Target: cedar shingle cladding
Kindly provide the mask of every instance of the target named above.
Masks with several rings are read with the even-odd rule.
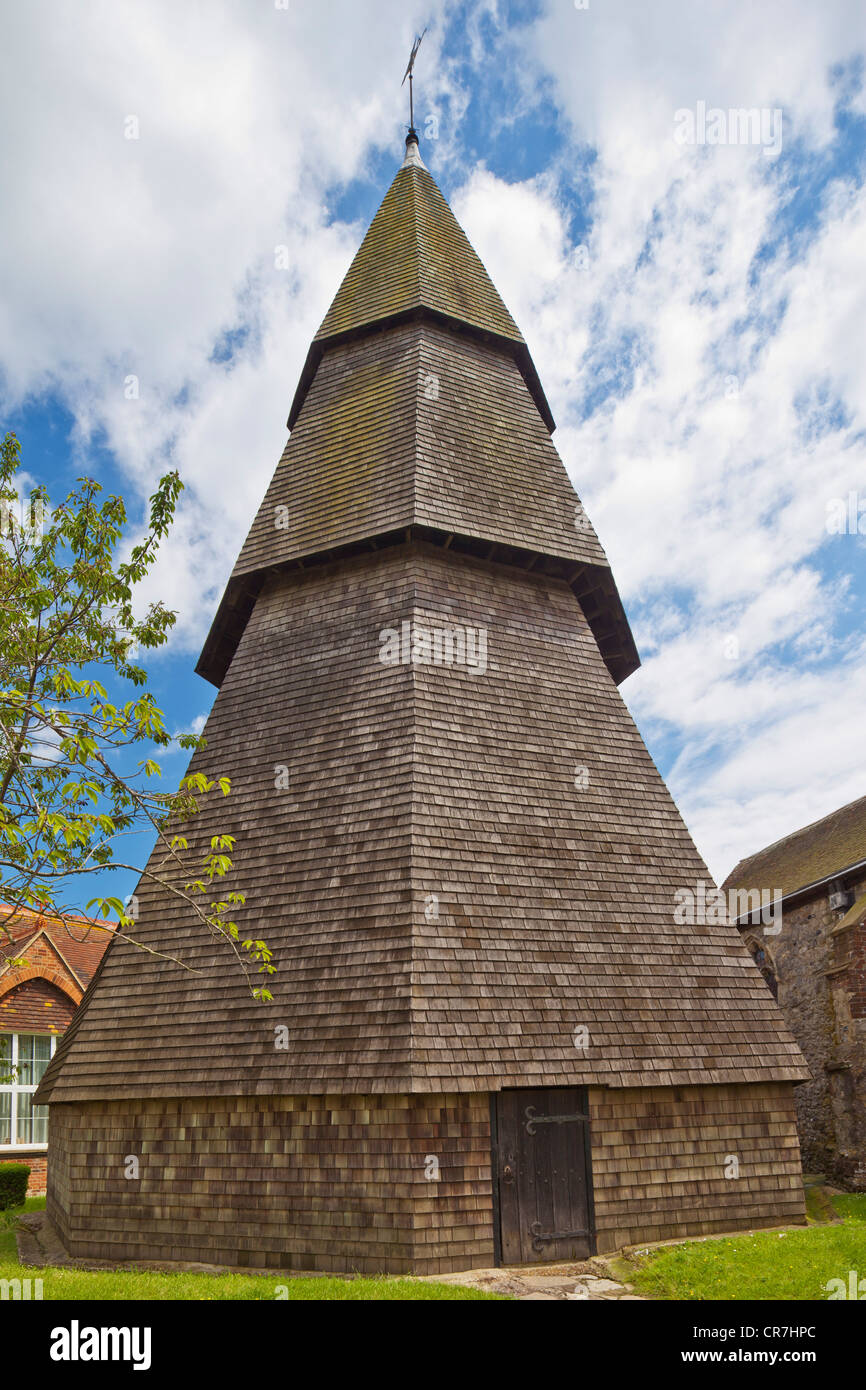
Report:
[[[156,950],[182,953],[204,972],[195,976],[116,941],[42,1088],[58,1101],[97,1097],[253,1093],[487,1091],[504,1086],[603,1082],[612,1086],[794,1080],[807,1074],[773,1000],[734,928],[674,924],[675,890],[710,878],[606,668],[579,606],[566,583],[414,544],[304,572],[274,576],[263,588],[204,732],[209,744],[192,765],[229,774],[233,795],[201,818],[197,838],[225,829],[238,835],[235,884],[250,895],[242,929],[263,934],[279,956],[273,1007],[252,1003],[228,954],[201,940],[195,923],[142,882],[137,936]],[[407,619],[436,626],[458,623],[488,629],[488,670],[380,664],[378,633]],[[274,1027],[289,1028],[289,1051],[274,1051]],[[590,1030],[586,1056],[574,1049],[576,1026]],[[274,787],[278,767],[288,768],[288,790]],[[431,894],[439,900],[439,920],[426,920]],[[589,787],[574,786],[579,766],[589,770]]]
[[[494,1264],[490,1116],[486,1096],[466,1094],[350,1095],[170,1099],[53,1106],[48,1214],[73,1256],[106,1260],[196,1260],[240,1267],[341,1272],[431,1274]],[[598,1249],[603,1253],[626,1244],[803,1221],[803,1195],[790,1085],[768,1085],[590,1090]],[[431,1151],[441,1162],[441,1180],[431,1184],[424,1177],[424,1158]],[[141,1156],[140,1179],[124,1176],[129,1153]],[[740,1158],[738,1181],[723,1176],[731,1152]]]
[[[377,534],[421,524],[606,568],[607,560],[590,523],[574,524],[578,499],[550,437],[533,406],[520,373],[510,356],[436,325],[415,322],[331,349],[322,361],[298,421],[232,574],[235,578]],[[287,525],[277,525],[279,506],[287,508]]]
[[[266,574],[275,567],[297,566],[350,547],[367,547],[414,526],[490,551],[506,546],[513,562],[565,575],[583,605],[611,674],[620,682],[639,666],[639,657],[607,561],[549,436],[554,425],[528,348],[426,168],[401,167],[310,349],[288,422],[293,432],[233,572],[197,666],[199,674],[220,685]]]
[[[315,338],[322,341],[419,307],[431,309],[480,330],[522,343],[522,336],[480,261],[427,169],[409,164],[399,170],[362,243]]]

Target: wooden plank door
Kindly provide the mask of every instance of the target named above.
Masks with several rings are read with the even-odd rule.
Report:
[[[494,1167],[497,1179],[500,1262],[504,1265],[584,1259],[595,1251],[591,1177],[588,1104],[586,1088],[554,1088],[550,1089],[501,1091],[493,1097]]]

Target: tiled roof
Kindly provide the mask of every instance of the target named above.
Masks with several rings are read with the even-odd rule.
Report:
[[[107,921],[102,925],[95,925],[88,919],[68,917],[61,921],[24,908],[15,908],[13,918],[9,918],[9,909],[0,904],[0,970],[7,959],[26,955],[27,946],[43,929],[84,987],[89,984],[109,943],[116,924]],[[13,948],[6,933],[7,924],[15,943]]]
[[[866,859],[866,796],[847,805],[740,861],[725,880],[724,888],[756,888],[779,889],[784,896],[840,873],[847,868]]]

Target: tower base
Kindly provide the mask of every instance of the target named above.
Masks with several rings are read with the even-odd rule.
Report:
[[[783,1083],[622,1089],[569,1087],[482,1094],[203,1098],[56,1103],[52,1106],[47,1214],[72,1256],[115,1261],[201,1262],[232,1267],[341,1273],[442,1273],[499,1263],[571,1259],[639,1243],[805,1221],[792,1085]]]

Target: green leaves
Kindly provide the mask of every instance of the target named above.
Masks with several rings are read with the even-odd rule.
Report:
[[[87,910],[97,909],[101,917],[108,919],[113,911],[120,918],[125,917],[125,904],[119,899],[115,897],[108,897],[104,898],[96,898],[89,901],[87,905]]]
[[[158,601],[139,611],[138,592],[171,525],[183,485],[176,471],[165,474],[151,497],[146,531],[122,562],[117,559],[128,520],[123,498],[106,494],[93,479],[79,478],[70,494],[51,511],[45,491],[37,489],[38,525],[25,527],[12,519],[20,513],[17,484],[21,470],[20,445],[11,433],[0,444],[0,899],[63,917],[73,911],[68,904],[82,878],[119,869],[142,869],[126,862],[121,851],[127,837],[146,830],[159,846],[144,876],[183,900],[205,926],[229,944],[244,968],[270,962],[256,942],[242,945],[225,914],[243,904],[243,895],[227,894],[223,903],[204,906],[200,897],[232,871],[233,836],[208,833],[208,846],[195,849],[193,837],[179,833],[179,823],[193,820],[210,801],[230,795],[231,779],[194,769],[173,792],[160,789],[163,768],[156,756],[179,748],[199,753],[207,744],[198,734],[170,735],[137,655],[165,644],[177,616]],[[117,897],[97,896],[87,906],[105,916],[115,915],[126,930],[134,919]]]

